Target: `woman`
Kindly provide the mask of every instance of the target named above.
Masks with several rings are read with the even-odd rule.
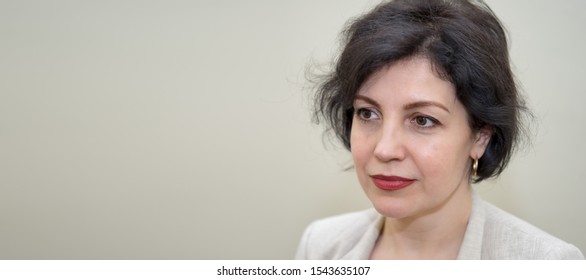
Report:
[[[297,253],[299,259],[584,259],[577,248],[546,233],[482,200],[471,188],[471,183],[498,176],[507,165],[521,130],[520,116],[524,110],[522,99],[518,94],[510,67],[505,33],[498,19],[484,3],[461,0],[398,0],[381,4],[369,13],[355,20],[346,31],[345,44],[334,70],[319,87],[316,103],[316,116],[325,122],[352,154],[358,180],[375,209],[318,220],[306,229]]]

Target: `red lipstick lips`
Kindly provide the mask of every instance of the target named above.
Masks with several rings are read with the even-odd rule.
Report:
[[[375,185],[379,188],[383,190],[391,191],[398,190],[402,189],[412,184],[415,180],[411,179],[408,179],[396,176],[373,175],[369,177],[371,177]]]

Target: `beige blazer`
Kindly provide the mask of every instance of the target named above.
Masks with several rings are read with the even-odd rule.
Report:
[[[458,259],[469,259],[474,260],[485,259],[585,259],[578,248],[559,239],[498,208],[483,200],[477,195],[473,193],[473,199],[472,210],[463,241],[459,252]],[[368,259],[382,228],[384,217],[373,209],[350,213],[315,221],[309,225],[304,233],[296,255],[296,259]]]

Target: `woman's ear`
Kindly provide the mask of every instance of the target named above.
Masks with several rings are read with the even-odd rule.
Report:
[[[490,126],[485,126],[477,131],[474,136],[474,141],[470,156],[473,158],[478,159],[483,155],[493,134],[494,128]]]

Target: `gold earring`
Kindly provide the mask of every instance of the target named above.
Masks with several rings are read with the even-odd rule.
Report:
[[[475,177],[477,176],[478,164],[478,159],[476,158],[475,157],[474,162],[472,168],[473,170],[473,174],[471,174]]]

